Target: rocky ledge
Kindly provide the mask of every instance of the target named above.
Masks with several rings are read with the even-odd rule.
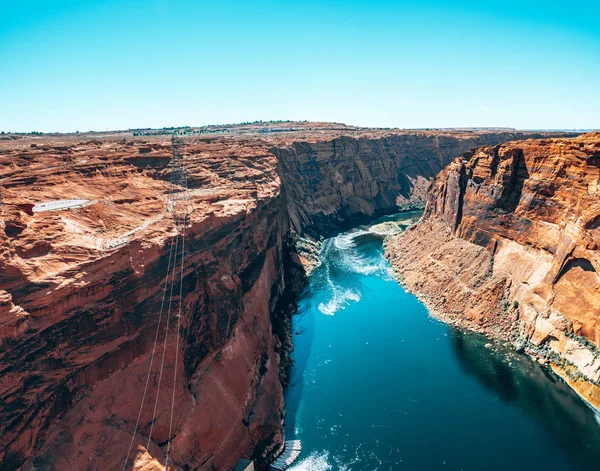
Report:
[[[284,408],[281,382],[288,364],[290,295],[302,282],[303,270],[294,249],[294,234],[317,237],[348,221],[425,203],[425,189],[433,176],[453,158],[473,148],[528,136],[518,132],[372,131],[309,125],[292,132],[219,135],[188,138],[186,159],[192,211],[186,234],[181,298],[173,297],[173,313],[181,309],[181,328],[171,321],[165,343],[159,343],[155,354],[164,358],[162,388],[153,414],[159,375],[158,361],[151,366],[151,378],[129,462],[124,461],[135,426],[153,350],[170,250],[176,231],[166,206],[171,148],[168,136],[134,137],[126,133],[109,135],[21,138],[3,142],[0,152],[0,436],[0,468],[48,470],[121,469],[162,470],[167,446],[171,447],[171,469],[230,470],[240,457],[253,457],[260,469],[282,440]],[[168,434],[172,394],[175,398],[172,434]],[[164,320],[159,330],[159,339],[165,334]]]
[[[400,281],[427,304],[432,314],[446,321],[510,341],[519,349],[524,349],[544,363],[548,364],[590,403],[600,407],[600,155],[600,133],[592,133],[573,138],[528,140],[481,148],[467,153],[451,162],[433,181],[422,220],[402,235],[387,238],[386,251]]]

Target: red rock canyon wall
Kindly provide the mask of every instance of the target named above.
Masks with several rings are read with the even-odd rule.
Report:
[[[0,243],[0,469],[71,470],[122,469],[136,421],[152,353],[175,227],[166,207],[171,151],[169,140],[160,137],[138,140],[105,138],[82,142],[75,139],[18,140],[0,145],[0,185],[2,189]],[[259,466],[281,441],[284,412],[282,389],[278,376],[282,338],[274,334],[270,316],[285,289],[284,240],[291,226],[298,232],[324,233],[348,220],[425,202],[425,185],[450,159],[476,146],[503,142],[520,136],[514,133],[388,132],[345,137],[337,135],[291,135],[284,138],[231,137],[195,138],[188,141],[187,171],[193,212],[187,229],[182,298],[173,298],[173,313],[182,307],[181,329],[177,331],[173,316],[167,335],[162,384],[156,415],[152,413],[158,382],[158,360],[152,364],[150,385],[127,469],[162,470],[166,445],[171,440],[171,469],[231,469],[241,456],[254,457]],[[577,261],[555,273],[565,305],[573,294],[571,273],[589,272]],[[33,204],[66,199],[86,199],[85,206],[67,210],[38,212]],[[593,239],[598,221],[579,220],[572,212],[573,229]],[[551,226],[526,227],[548,239],[563,233],[554,221]],[[564,242],[559,249],[594,265],[598,262]],[[597,329],[581,318],[582,332],[597,341]],[[169,437],[170,398],[175,390],[174,428]],[[157,343],[156,358],[163,356],[163,343]],[[585,285],[594,281],[579,275],[575,278]],[[472,239],[483,237],[465,227]],[[551,264],[551,255],[544,252],[544,263]],[[166,331],[163,318],[158,338]],[[472,216],[464,210],[462,224]],[[145,446],[153,425],[150,447]],[[179,373],[174,385],[175,361]],[[569,201],[579,202],[580,192]],[[181,348],[176,356],[176,336]]]
[[[528,140],[481,148],[456,159],[439,174],[432,184],[425,212],[421,222],[403,235],[391,238],[386,243],[387,251],[401,281],[427,304],[435,315],[445,320],[512,341],[520,348],[524,348],[543,363],[548,363],[591,403],[600,406],[600,350],[600,133],[589,133],[576,138]]]

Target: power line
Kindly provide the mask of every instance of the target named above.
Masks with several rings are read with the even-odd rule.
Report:
[[[179,336],[181,321],[183,298],[183,277],[184,269],[185,247],[184,243],[185,241],[185,227],[187,216],[187,212],[184,216],[183,232],[182,239],[182,251],[180,277],[179,298],[179,308],[176,334],[175,366],[172,397],[171,412],[169,429],[167,451],[166,455],[165,468],[168,471],[168,464],[171,445],[172,428],[174,412],[174,407],[176,390],[177,376],[179,345]]]
[[[187,221],[189,213],[189,203],[190,199],[188,189],[184,158],[185,142],[180,138],[173,136],[172,140],[173,146],[173,156],[174,160],[173,169],[171,177],[171,187],[172,191],[170,194],[172,204],[171,208],[177,228],[177,232],[181,238],[182,249],[181,256],[179,292],[179,302],[177,319],[176,340],[175,360],[173,384],[167,448],[165,463],[165,469],[168,471],[168,463],[171,450],[172,433],[175,397],[176,393],[179,352],[179,341],[182,311],[183,301],[183,285],[185,250],[185,237]]]
[[[176,271],[175,268],[172,272],[170,293],[169,296],[169,301],[167,311],[167,316],[164,340],[163,343],[163,349],[160,367],[158,384],[153,412],[153,417],[148,437],[146,450],[149,450],[153,428],[156,418],[156,413],[158,405],[163,373],[168,334],[169,326],[174,283],[175,283],[175,275]],[[179,239],[179,234],[177,234],[175,238],[175,254],[177,254],[177,250]],[[177,255],[175,255],[175,262],[177,259]]]
[[[151,374],[152,366],[156,350],[164,305],[167,288],[168,284],[169,274],[171,270],[171,263],[175,239],[172,239],[169,253],[169,257],[167,270],[161,303],[161,304],[152,353],[151,356],[150,363],[140,406],[134,430],[126,458],[123,467],[123,471],[125,470],[129,456],[130,455],[138,428],[148,388],[149,381]]]
[[[189,195],[183,153],[185,144],[182,139],[173,136],[172,140],[173,156],[171,170],[172,169],[167,208],[172,214],[176,230],[176,235],[171,241],[167,270],[156,332],[146,381],[134,430],[126,458],[122,467],[125,471],[139,425],[152,370],[165,303],[170,276],[170,287],[162,355],[159,372],[158,385],[155,398],[150,429],[145,450],[149,451],[153,428],[155,423],[165,361],[175,280],[179,241],[181,238],[181,251],[178,318],[177,323],[175,361],[172,397],[169,424],[169,431],[165,465],[168,470],[169,455],[171,451],[171,436],[173,425],[175,394],[177,382],[177,364],[179,360],[179,343],[183,298],[183,282],[185,251],[184,240],[189,213]]]

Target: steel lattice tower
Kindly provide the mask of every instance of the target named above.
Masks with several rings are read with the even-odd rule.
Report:
[[[189,213],[189,195],[187,183],[187,177],[184,160],[185,142],[180,138],[176,136],[172,136],[172,151],[171,176],[168,200],[168,208],[177,224],[178,228],[185,224]]]
[[[168,195],[167,209],[173,217],[177,233],[171,239],[171,245],[160,308],[152,352],[145,384],[137,419],[128,451],[123,466],[122,471],[126,469],[139,427],[142,412],[147,394],[157,346],[163,313],[166,315],[164,334],[162,357],[159,361],[160,369],[154,373],[159,373],[154,405],[153,416],[147,439],[147,450],[150,445],[154,424],[158,420],[157,407],[159,400],[169,331],[174,329],[170,325],[172,310],[172,300],[177,294],[176,284],[178,287],[178,306],[174,315],[177,320],[175,331],[176,335],[175,356],[173,380],[173,385],[170,408],[170,420],[168,424],[168,437],[172,437],[175,397],[177,385],[177,371],[181,331],[181,318],[184,311],[184,298],[183,281],[185,273],[185,253],[186,228],[190,211],[190,203],[184,157],[185,145],[184,140],[176,136],[172,136],[172,149],[171,176]],[[172,438],[168,439],[164,470],[174,469],[168,465]],[[168,292],[168,303],[164,303]],[[170,281],[170,290],[167,289]]]

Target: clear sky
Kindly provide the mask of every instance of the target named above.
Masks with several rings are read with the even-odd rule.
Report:
[[[503,126],[523,128],[600,128],[600,1],[445,1],[321,0],[317,1],[137,0],[101,1],[71,0],[0,0],[0,131],[79,131],[226,123],[274,119],[325,120],[365,126],[414,127]]]

